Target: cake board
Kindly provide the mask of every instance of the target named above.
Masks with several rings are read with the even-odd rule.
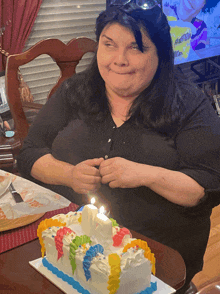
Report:
[[[45,277],[56,286],[65,293],[68,294],[79,294],[79,292],[66,282],[59,278],[42,265],[42,257],[37,259],[29,262],[30,265]],[[162,281],[153,275],[151,275],[151,282],[157,282],[157,290],[152,294],[169,294],[174,293],[177,291],[175,289],[166,284]]]

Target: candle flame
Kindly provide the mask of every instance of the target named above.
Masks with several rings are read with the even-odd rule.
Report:
[[[95,199],[94,196],[91,200],[91,204],[94,204],[95,203]]]
[[[104,214],[105,210],[104,206],[101,206],[100,209],[100,213]]]

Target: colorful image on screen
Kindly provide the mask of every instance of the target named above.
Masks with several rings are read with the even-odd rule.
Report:
[[[163,0],[162,2],[163,10],[167,17],[171,28],[171,34],[175,57],[175,64],[179,64],[220,55],[220,0]]]

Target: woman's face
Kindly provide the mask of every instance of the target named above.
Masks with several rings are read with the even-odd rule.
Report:
[[[140,51],[133,34],[129,29],[117,23],[114,23],[106,26],[103,30],[100,36],[97,54],[97,61],[99,70],[102,77],[105,82],[106,90],[109,95],[116,94],[121,97],[129,97],[136,98],[143,90],[149,86],[156,72],[158,65],[158,59],[157,50],[154,44],[147,35],[146,31],[141,30],[142,34],[143,48],[143,52]]]

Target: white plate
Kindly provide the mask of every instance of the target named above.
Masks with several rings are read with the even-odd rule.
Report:
[[[9,174],[5,174],[5,177],[4,181],[0,182],[0,197],[2,197],[7,190],[12,180],[12,176]],[[3,174],[0,174],[2,176],[4,176]]]
[[[29,262],[29,264],[39,272],[65,293],[68,294],[79,294],[79,292],[66,282],[59,278],[51,272],[45,267],[43,266],[42,262],[42,258],[39,258],[35,260]],[[177,292],[174,289],[156,277],[152,275],[151,277],[151,281],[153,282],[157,282],[157,291],[156,291],[152,294],[169,294]]]

